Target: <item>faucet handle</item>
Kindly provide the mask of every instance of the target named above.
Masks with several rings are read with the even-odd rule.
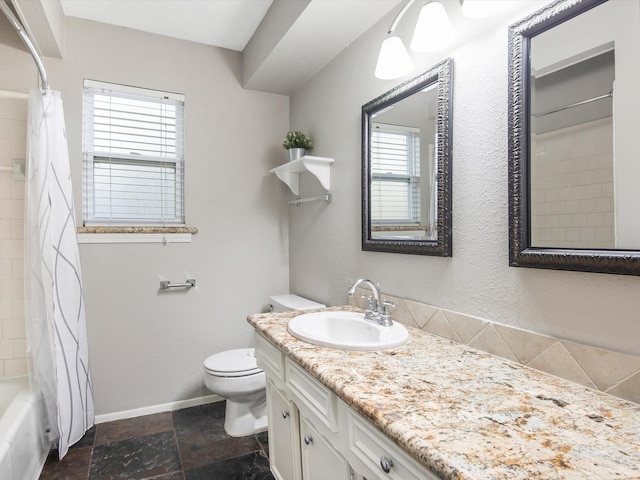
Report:
[[[368,311],[373,311],[374,308],[372,300],[372,296],[363,293],[359,296],[367,300],[367,304],[366,309]]]
[[[385,299],[382,302],[382,310],[380,314],[380,319],[379,324],[386,326],[392,326],[392,321],[390,315],[389,307],[395,307],[395,303]]]

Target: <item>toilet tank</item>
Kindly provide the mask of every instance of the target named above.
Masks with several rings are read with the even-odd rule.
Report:
[[[322,308],[326,306],[306,298],[304,298],[294,294],[283,294],[281,295],[277,295],[271,296],[271,303],[274,312],[281,312],[291,310],[310,310]]]

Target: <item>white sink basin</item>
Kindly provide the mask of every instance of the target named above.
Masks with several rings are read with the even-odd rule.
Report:
[[[340,311],[328,311],[304,314],[293,318],[288,325],[289,333],[299,339],[316,345],[347,350],[379,350],[397,347],[407,342],[409,335],[405,327],[399,323],[394,321],[392,326],[386,327],[364,319],[364,314],[360,313]]]

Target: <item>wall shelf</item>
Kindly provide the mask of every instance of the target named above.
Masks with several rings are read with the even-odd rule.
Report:
[[[296,160],[292,161],[270,170],[270,173],[275,173],[278,178],[287,185],[296,196],[299,195],[299,174],[307,171],[314,175],[328,193],[330,190],[330,166],[335,160],[331,158],[311,156],[306,155]]]

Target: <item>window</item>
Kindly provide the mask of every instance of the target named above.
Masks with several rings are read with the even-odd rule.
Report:
[[[420,224],[420,147],[419,130],[415,128],[374,123],[372,127],[371,148],[371,220],[373,224]]]
[[[83,134],[84,170],[83,181],[83,216],[85,225],[108,225],[113,226],[134,225],[149,226],[184,225],[184,138],[183,115],[184,99],[182,95],[85,80],[84,85],[84,111]]]

